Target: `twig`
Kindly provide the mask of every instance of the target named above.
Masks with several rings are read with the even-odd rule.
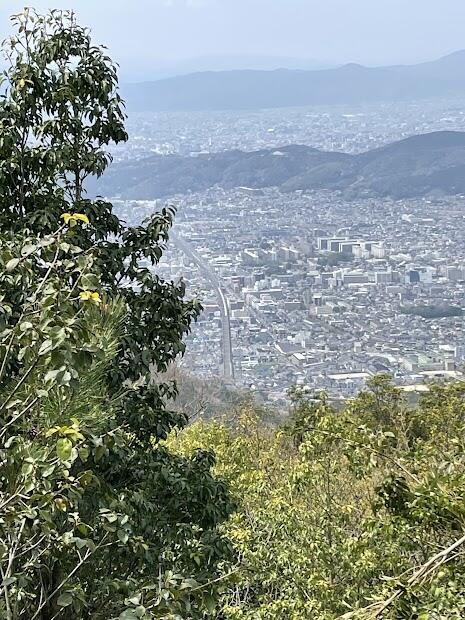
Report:
[[[449,556],[459,547],[465,544],[465,534],[448,547],[442,550],[431,558],[418,569],[407,581],[407,586],[413,586],[425,576],[430,574],[439,568],[444,562],[448,561]],[[339,620],[352,618],[356,618],[360,614],[374,612],[368,617],[372,620],[380,618],[383,613],[405,592],[405,588],[398,588],[389,598],[382,602],[370,605],[361,610],[340,616]]]
[[[38,401],[40,397],[35,397],[32,401],[28,406],[13,418],[6,424],[4,425],[0,434],[0,439],[4,434],[7,428],[13,424],[21,417],[27,413]]]
[[[7,405],[11,400],[16,393],[26,380],[37,365],[39,361],[39,358],[36,359],[31,365],[20,380],[7,398],[1,406],[1,410],[5,409]]]
[[[189,591],[191,592],[190,593],[204,589],[214,584],[224,580],[235,574],[241,570],[241,567],[237,567],[237,568],[233,570],[228,573],[206,583],[198,586]]]
[[[334,433],[313,427],[307,429],[313,431],[326,435],[334,437],[346,443],[356,446],[360,447],[373,453],[393,463],[407,475],[418,484],[422,484],[419,478],[404,467],[399,461],[388,455],[376,449],[359,442],[341,436],[336,433]]]
[[[465,535],[464,535],[447,548],[439,552],[417,570],[408,581],[408,585],[413,585],[427,572],[429,568],[434,566],[433,570],[440,566],[444,560],[449,555],[460,546],[465,543]],[[380,617],[383,612],[402,594],[403,590],[398,589],[381,607],[374,616],[374,618]]]
[[[31,620],[35,620],[43,608],[61,589],[73,576],[80,568],[90,556],[98,550],[102,545],[107,535],[106,533],[100,544],[93,550],[88,549],[84,557],[83,556],[73,569],[60,583],[52,592],[51,594],[47,596],[43,602],[38,608],[35,613],[31,618]]]

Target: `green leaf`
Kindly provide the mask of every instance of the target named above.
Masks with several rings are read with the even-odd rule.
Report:
[[[60,595],[57,601],[58,606],[62,607],[66,607],[70,605],[73,601],[73,596],[71,592],[64,592],[64,593]]]
[[[103,446],[98,446],[95,451],[95,457],[94,457],[96,462],[99,462],[103,457],[106,453],[106,448]]]
[[[204,596],[204,602],[207,609],[210,614],[214,614],[216,607],[217,603],[216,599],[212,596],[208,594]]]
[[[38,354],[40,356],[42,356],[48,353],[52,350],[53,346],[53,344],[52,340],[48,339],[43,342],[42,343],[39,349]]]
[[[118,539],[124,544],[126,544],[129,538],[129,537],[128,533],[124,530],[118,530],[117,533]]]
[[[137,620],[138,616],[136,615],[135,610],[128,609],[124,611],[119,615],[118,620]]]
[[[62,461],[66,461],[70,459],[72,453],[73,445],[69,439],[65,438],[62,438],[57,441],[56,448],[57,455]]]
[[[75,543],[77,548],[80,549],[81,549],[86,546],[87,546],[87,542],[84,539],[77,537],[74,538],[74,543]]]
[[[83,462],[87,461],[87,458],[88,460],[90,454],[90,450],[87,448],[80,448],[78,451],[79,457]]]
[[[60,370],[51,370],[47,372],[44,378],[44,381],[47,383],[51,381],[55,381],[57,376],[60,372],[63,372]]]
[[[12,258],[14,259],[10,259],[6,264],[5,268],[7,272],[11,272],[12,271],[17,267],[20,262],[20,259],[18,258]]]
[[[186,578],[182,583],[180,588],[181,590],[186,589],[191,589],[199,586],[199,584],[195,579],[191,578]]]
[[[85,290],[93,290],[98,289],[100,285],[100,281],[97,275],[91,273],[87,273],[82,276],[80,282],[80,287]]]
[[[28,256],[34,253],[37,249],[37,245],[33,244],[28,244],[23,247],[21,252],[23,256]]]
[[[7,578],[2,581],[2,586],[5,587],[10,585],[16,582],[17,578],[13,576]]]
[[[55,466],[54,464],[50,464],[49,466],[45,468],[42,472],[42,477],[45,478],[51,475],[55,470]]]
[[[23,476],[28,476],[32,473],[34,468],[32,463],[24,463],[21,469],[21,472]]]

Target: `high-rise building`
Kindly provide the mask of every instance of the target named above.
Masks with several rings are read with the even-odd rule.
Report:
[[[385,258],[386,254],[386,249],[381,244],[377,245],[372,244],[371,248],[371,252],[374,258]]]

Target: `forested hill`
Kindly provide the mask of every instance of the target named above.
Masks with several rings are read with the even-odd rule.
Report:
[[[459,51],[434,61],[415,65],[370,68],[355,64],[349,64],[333,69],[304,71],[282,69],[271,71],[260,71],[250,70],[201,72],[150,82],[126,85],[122,91],[131,110],[149,111],[251,109],[324,104],[359,103],[378,101],[394,101],[465,94],[465,51]]]
[[[334,152],[324,152],[304,145],[293,145],[280,148],[253,152],[229,151],[192,157],[156,155],[140,160],[115,164],[88,190],[108,196],[138,199],[153,199],[195,191],[203,191],[216,185],[228,189],[245,186],[253,188],[279,187],[281,191],[326,189],[343,191],[347,199],[368,196],[390,196],[396,198],[418,197],[432,193],[449,194],[465,193],[465,132],[435,132],[415,136],[357,155]]]

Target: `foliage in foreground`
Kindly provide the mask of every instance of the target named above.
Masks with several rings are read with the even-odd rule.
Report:
[[[217,529],[233,508],[225,484],[210,473],[215,458],[208,449],[186,458],[168,452],[160,443],[172,429],[187,424],[186,416],[168,406],[177,389],[172,382],[153,383],[151,372],[162,373],[184,349],[183,338],[199,313],[199,303],[185,299],[184,285],[161,280],[155,272],[173,222],[174,210],[166,208],[140,227],[127,227],[113,212],[111,203],[86,198],[85,179],[102,173],[109,160],[105,145],[126,139],[123,107],[117,91],[116,68],[102,49],[93,45],[88,31],[77,24],[71,14],[54,11],[43,17],[28,9],[13,19],[18,32],[4,44],[7,62],[0,108],[0,583],[0,617],[9,620],[176,618],[202,618],[213,609],[215,586],[222,560],[229,556],[229,543]]]
[[[274,620],[278,618],[330,620],[344,616],[363,619],[456,620],[465,617],[465,383],[434,385],[416,410],[407,409],[400,391],[391,385],[387,377],[380,376],[341,412],[333,410],[323,395],[312,399],[295,391],[294,409],[289,423],[280,429],[267,428],[250,407],[244,409],[226,424],[198,422],[171,440],[172,448],[185,455],[207,446],[217,453],[216,471],[227,479],[241,507],[226,524],[226,532],[233,542],[241,562],[224,586],[221,618],[232,620]]]
[[[0,567],[2,578],[1,616],[12,620],[18,618],[143,618],[170,617],[176,611],[184,613],[195,600],[196,611],[189,617],[201,617],[212,604],[211,588],[200,585],[212,579],[218,560],[228,555],[228,544],[214,529],[231,507],[225,486],[209,473],[213,462],[210,451],[199,451],[189,459],[170,454],[154,440],[145,454],[130,426],[119,421],[123,399],[136,392],[139,386],[127,384],[114,393],[106,386],[106,374],[118,350],[127,308],[122,299],[113,300],[99,288],[92,255],[74,245],[67,225],[62,225],[54,235],[26,239],[18,246],[14,240],[0,242],[0,349],[1,353],[0,384]]]

